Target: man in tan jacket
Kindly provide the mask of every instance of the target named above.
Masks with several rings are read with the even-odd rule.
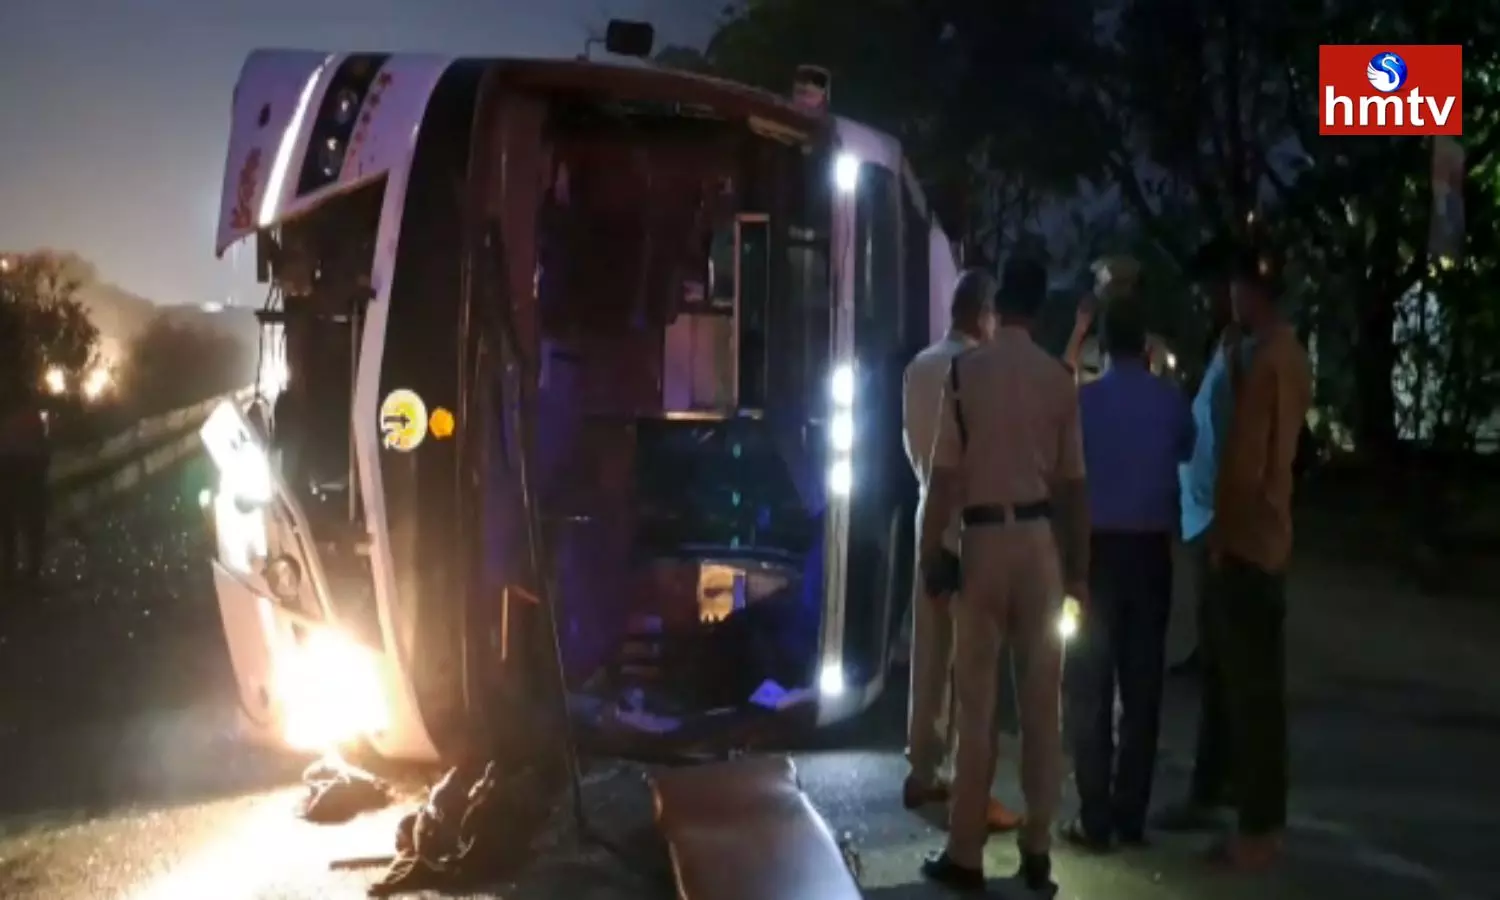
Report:
[[[1293,469],[1302,427],[1312,400],[1311,365],[1292,327],[1282,316],[1264,260],[1242,260],[1230,284],[1236,324],[1255,345],[1242,374],[1234,374],[1233,412],[1215,486],[1215,520],[1209,532],[1210,578],[1214,586],[1205,609],[1204,634],[1222,668],[1231,745],[1229,756],[1238,829],[1222,849],[1222,863],[1237,869],[1259,869],[1276,860],[1285,824],[1288,786],[1284,627],[1286,598],[1285,574],[1292,548]]]

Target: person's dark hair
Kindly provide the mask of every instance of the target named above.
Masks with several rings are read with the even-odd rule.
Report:
[[[1111,357],[1130,358],[1141,358],[1146,354],[1147,332],[1138,310],[1132,304],[1116,303],[1104,312],[1100,327],[1100,350]]]
[[[1007,261],[1004,268],[1000,288],[996,296],[996,309],[1002,318],[1008,315],[1028,319],[1033,318],[1039,313],[1047,298],[1048,286],[1047,268],[1037,259],[1017,255]]]
[[[976,323],[984,313],[993,307],[995,291],[995,281],[985,270],[970,267],[962,271],[954,287],[950,303],[950,317],[953,324],[964,325]]]

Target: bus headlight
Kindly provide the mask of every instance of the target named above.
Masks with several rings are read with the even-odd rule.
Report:
[[[830,378],[830,395],[833,407],[828,436],[832,458],[828,476],[828,488],[831,494],[838,497],[849,496],[853,486],[852,450],[854,442],[855,430],[853,405],[855,397],[856,374],[852,364],[842,363],[833,368]]]
[[[830,379],[830,393],[835,406],[839,408],[848,408],[852,406],[855,392],[855,373],[852,365],[846,363],[838,365],[833,369]]]
[[[833,173],[835,186],[841,193],[853,193],[857,188],[861,163],[858,157],[846,152],[838,155],[835,160]]]
[[[275,655],[273,682],[276,700],[281,712],[285,740],[293,749],[311,752],[326,752],[365,736],[379,733],[389,727],[389,711],[381,677],[379,656],[336,629],[325,626],[310,629],[280,644]]]
[[[851,493],[853,485],[853,474],[852,463],[847,459],[838,459],[831,466],[828,475],[828,486],[831,493],[837,496],[844,497]]]
[[[835,697],[841,695],[845,688],[845,680],[843,671],[841,666],[835,663],[825,665],[820,674],[819,681],[819,690],[824,696]]]
[[[329,179],[336,178],[340,172],[344,161],[344,145],[335,137],[328,137],[323,143],[318,152],[319,163],[322,174]]]
[[[1071,596],[1064,598],[1063,606],[1057,626],[1059,636],[1065,642],[1071,640],[1078,633],[1081,614],[1081,608],[1078,600]]]
[[[845,411],[840,411],[833,417],[830,427],[829,438],[831,447],[835,452],[843,454],[851,452],[854,441],[854,426],[852,413]]]

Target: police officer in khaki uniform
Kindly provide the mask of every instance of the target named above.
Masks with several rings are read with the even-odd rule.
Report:
[[[912,767],[902,789],[903,804],[908,810],[949,800],[949,784],[939,775],[952,753],[953,727],[951,692],[953,627],[947,597],[931,597],[920,583],[914,591],[910,657],[910,691],[908,715],[908,759]],[[947,335],[917,355],[905,370],[903,413],[904,447],[921,492],[916,527],[921,529],[931,451],[941,409],[940,402],[954,357],[992,338],[996,325],[993,305],[995,278],[981,269],[966,269],[956,282],[950,304],[951,325]],[[961,587],[961,568],[958,556],[960,525],[956,509],[942,538],[943,552],[951,573],[944,594],[956,593]],[[1008,831],[1017,828],[1021,818],[994,797],[989,803],[988,818],[992,831]]]
[[[996,305],[1001,327],[992,343],[965,352],[953,362],[933,449],[931,479],[923,529],[923,578],[940,568],[942,527],[955,510],[961,510],[963,592],[953,600],[958,743],[947,848],[924,861],[923,876],[959,890],[984,890],[982,853],[987,839],[986,808],[995,767],[996,724],[994,713],[1002,644],[1012,639],[1018,656],[1022,786],[1027,809],[1019,837],[1022,862],[1018,875],[1033,891],[1051,890],[1050,833],[1060,799],[1063,774],[1060,717],[1063,647],[1057,626],[1066,593],[1087,604],[1088,522],[1077,392],[1069,370],[1031,340],[1030,327],[1047,294],[1047,273],[1041,263],[1020,258],[1007,264]]]

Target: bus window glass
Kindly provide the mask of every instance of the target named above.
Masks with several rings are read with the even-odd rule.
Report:
[[[798,240],[796,231],[787,248],[788,288],[795,311],[798,330],[793,359],[789,361],[799,374],[807,373],[799,380],[805,390],[808,409],[818,409],[826,391],[826,384],[815,375],[826,365],[830,340],[830,290],[826,246],[811,239]]]
[[[864,164],[859,175],[855,227],[855,286],[856,340],[859,358],[872,361],[881,359],[900,350],[901,314],[900,252],[898,219],[900,208],[898,181],[894,173],[880,166]]]
[[[907,179],[901,179],[904,254],[903,269],[905,309],[903,342],[908,355],[916,355],[931,339],[929,331],[931,298],[930,293],[930,226]]]

